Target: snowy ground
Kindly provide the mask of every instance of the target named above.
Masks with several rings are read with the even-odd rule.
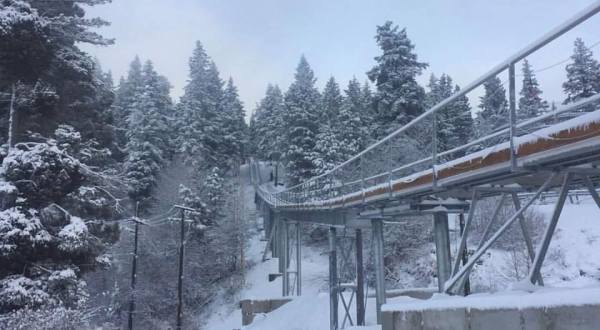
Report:
[[[582,200],[581,204],[565,204],[563,211],[557,226],[557,230],[551,243],[542,271],[546,287],[569,287],[576,288],[600,285],[600,210],[589,197]],[[516,280],[510,277],[509,271],[510,257],[506,251],[491,249],[489,254],[485,256],[483,265],[478,265],[474,280],[479,281],[482,286],[490,286],[492,290],[505,290]],[[534,209],[544,215],[544,219],[548,221],[554,209],[554,204],[547,205],[534,205]]]
[[[257,316],[251,325],[243,328],[250,330],[279,330],[283,329],[294,330],[324,330],[329,329],[329,304],[327,280],[328,272],[328,261],[325,251],[315,247],[308,247],[304,246],[302,252],[302,296],[267,315]],[[246,278],[246,285],[235,303],[220,306],[214,310],[205,328],[212,330],[224,330],[241,329],[241,311],[236,302],[242,299],[281,298],[281,278],[269,283],[266,276],[277,271],[277,259],[270,259],[265,262],[260,261],[265,242],[260,240],[260,234],[252,238],[248,252],[248,258],[258,262],[248,271]],[[375,321],[374,300],[369,298],[367,309],[367,323],[373,325]],[[344,317],[340,301],[340,318]],[[379,329],[379,327],[366,329]]]
[[[482,287],[488,286],[492,292],[474,294],[466,298],[435,295],[433,299],[428,301],[420,301],[404,297],[390,299],[384,308],[391,310],[417,310],[427,308],[470,307],[486,308],[505,307],[513,307],[522,308],[534,306],[554,306],[563,304],[576,305],[600,303],[600,210],[590,198],[586,198],[579,204],[566,204],[558,224],[557,229],[542,270],[545,283],[545,288],[535,287],[515,279],[513,274],[507,271],[510,267],[510,256],[508,252],[491,248],[471,280]],[[534,208],[543,215],[547,223],[554,209],[554,204],[547,205],[535,205]]]

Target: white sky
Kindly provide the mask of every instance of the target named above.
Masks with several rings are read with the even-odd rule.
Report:
[[[420,60],[429,63],[431,67],[418,79],[425,85],[431,72],[436,74],[447,73],[463,87],[503,60],[590,4],[594,0],[487,0],[379,0],[369,1],[323,0],[114,0],[112,4],[96,7],[88,11],[91,16],[99,16],[112,22],[112,26],[102,29],[104,36],[116,38],[116,45],[108,47],[83,46],[87,51],[99,58],[105,69],[111,70],[116,80],[126,73],[130,62],[137,53],[143,60],[151,59],[159,73],[167,76],[173,86],[172,94],[176,99],[180,96],[188,78],[188,61],[196,40],[200,40],[219,68],[223,79],[233,76],[248,114],[263,95],[268,83],[275,83],[285,90],[289,85],[301,54],[305,54],[315,73],[320,88],[332,74],[344,88],[353,75],[363,82],[374,63],[373,57],[379,53],[374,37],[376,26],[390,19],[401,27],[406,27]],[[541,69],[570,57],[574,37],[582,37],[589,46],[600,41],[600,15],[596,16],[530,58],[533,69]],[[565,63],[537,74],[545,97],[550,100],[562,101],[561,83],[564,79]],[[474,91],[470,96],[472,106],[477,107],[479,91]],[[600,46],[593,50],[600,56]]]

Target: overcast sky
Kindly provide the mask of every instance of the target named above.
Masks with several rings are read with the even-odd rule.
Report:
[[[137,53],[143,60],[152,59],[158,72],[167,76],[173,86],[172,94],[176,99],[180,96],[188,78],[188,60],[196,40],[200,40],[219,68],[223,79],[233,76],[248,114],[263,95],[268,83],[275,83],[285,90],[289,85],[301,54],[305,54],[318,79],[320,88],[333,75],[344,88],[353,75],[363,82],[379,51],[373,37],[377,26],[390,19],[401,27],[406,27],[420,60],[429,63],[430,67],[419,79],[425,85],[430,73],[448,73],[459,85],[465,85],[546,32],[595,1],[591,0],[454,0],[394,0],[384,1],[302,0],[113,0],[112,4],[95,7],[87,12],[92,16],[99,16],[113,23],[101,32],[116,39],[116,45],[108,47],[83,47],[99,58],[105,69],[111,70],[116,80],[126,73],[129,64]],[[600,41],[600,15],[596,16],[530,59],[534,69],[541,69],[566,59],[571,54],[573,40],[580,35],[589,46]],[[537,74],[545,97],[550,100],[562,101],[561,88],[566,62]],[[470,95],[472,105],[477,106],[480,90]]]

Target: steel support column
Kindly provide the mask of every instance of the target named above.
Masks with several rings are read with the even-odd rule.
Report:
[[[470,229],[471,223],[473,219],[476,208],[480,195],[475,189],[471,199],[471,204],[469,208],[469,211],[465,225],[463,234],[461,235],[461,239],[459,245],[457,254],[454,265],[452,269],[452,275],[455,275],[458,271],[462,259],[462,255],[466,249],[467,240]]]
[[[282,294],[284,297],[289,295],[289,271],[288,273],[289,267],[289,226],[287,220],[282,220],[282,248],[280,260],[283,266],[282,273],[283,274],[282,279]]]
[[[526,220],[524,216],[520,214],[519,222],[524,240],[525,240],[527,251],[531,262],[534,262],[535,258],[535,251],[531,237],[528,232]],[[520,201],[517,194],[513,192],[512,198],[515,210],[521,209]],[[536,275],[536,280],[539,285],[543,285],[543,279],[539,271]]]
[[[295,223],[296,245],[296,290],[297,296],[301,296],[301,285],[302,281],[301,270],[301,226],[299,222]]]
[[[338,310],[337,275],[336,233],[336,227],[330,227],[329,230],[329,277],[330,311],[330,330],[338,330]]]
[[[448,216],[447,212],[436,212],[433,214],[434,228],[434,238],[436,249],[437,272],[438,280],[438,287],[440,293],[444,291],[445,282],[449,279],[451,272],[451,263],[449,231],[448,220]]]
[[[600,208],[600,197],[597,192],[595,188],[593,183],[588,176],[583,176],[583,179],[586,186],[590,194],[598,207]]]
[[[509,124],[510,152],[511,168],[512,172],[517,170],[517,152],[515,143],[516,135],[517,137],[516,130],[516,94],[515,63],[513,62],[508,65],[509,81]]]
[[[383,227],[383,219],[371,219],[374,248],[376,281],[376,291],[377,323],[382,324],[381,306],[386,303],[385,286],[384,257]]]
[[[529,275],[529,280],[535,284],[537,279],[542,276],[540,271],[549,246],[554,233],[565,202],[568,194],[571,178],[571,174],[567,173],[564,177],[560,192],[550,221],[537,252],[531,269]]]
[[[273,216],[271,221],[274,223],[274,230],[275,230],[274,234],[274,238],[272,242],[272,256],[275,258],[280,258],[281,242],[281,229],[282,225],[280,216]],[[282,272],[281,263],[282,262],[278,262],[278,268],[280,273]]]
[[[459,221],[460,235],[462,236],[464,232],[465,224],[465,222],[464,213],[460,213],[459,216]],[[470,282],[468,277],[467,277],[463,286],[464,290],[463,294],[466,296],[470,294]],[[468,252],[467,254],[468,249],[466,245],[465,248],[462,252],[462,264],[463,266],[467,264],[468,260]]]
[[[363,257],[363,248],[362,229],[355,229],[356,255],[356,312],[357,326],[361,326],[365,325],[365,310],[364,287],[364,281],[363,274],[364,276]]]

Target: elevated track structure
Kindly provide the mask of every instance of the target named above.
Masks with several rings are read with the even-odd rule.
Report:
[[[542,266],[569,190],[586,191],[600,208],[600,198],[595,187],[600,179],[600,94],[584,98],[533,118],[518,120],[516,105],[516,82],[515,65],[599,12],[600,2],[596,2],[542,37],[504,61],[458,92],[437,104],[405,125],[328,172],[283,190],[269,188],[260,181],[260,163],[252,162],[253,177],[269,243],[268,247],[279,260],[279,270],[272,277],[282,277],[282,292],[284,296],[301,294],[301,255],[300,232],[302,223],[312,223],[328,227],[330,246],[330,329],[335,330],[350,324],[365,325],[365,294],[363,258],[363,230],[370,230],[372,237],[376,279],[375,292],[379,323],[381,321],[381,307],[386,301],[383,252],[383,225],[417,215],[430,215],[433,219],[434,240],[436,247],[438,291],[454,295],[465,294],[465,284],[474,265],[489,248],[512,226],[518,223],[531,260],[531,270],[528,277],[532,284],[543,285]],[[453,102],[484,84],[488,79],[507,73],[508,81],[507,125],[460,146],[450,148],[440,144],[438,127],[443,114]],[[554,211],[539,244],[535,246],[525,224],[524,213],[535,201],[548,194],[556,201]],[[493,198],[498,203],[494,214],[473,254],[467,257],[467,244],[478,203],[487,198]],[[455,257],[451,257],[448,214],[458,214],[464,226]],[[340,247],[339,236],[341,231],[352,232],[353,248]],[[507,219],[499,219],[499,209],[507,203],[513,204],[514,211]],[[341,292],[352,291],[351,298],[357,301],[355,315]],[[340,296],[345,313],[341,323],[338,314]],[[353,273],[348,280],[340,273]]]

